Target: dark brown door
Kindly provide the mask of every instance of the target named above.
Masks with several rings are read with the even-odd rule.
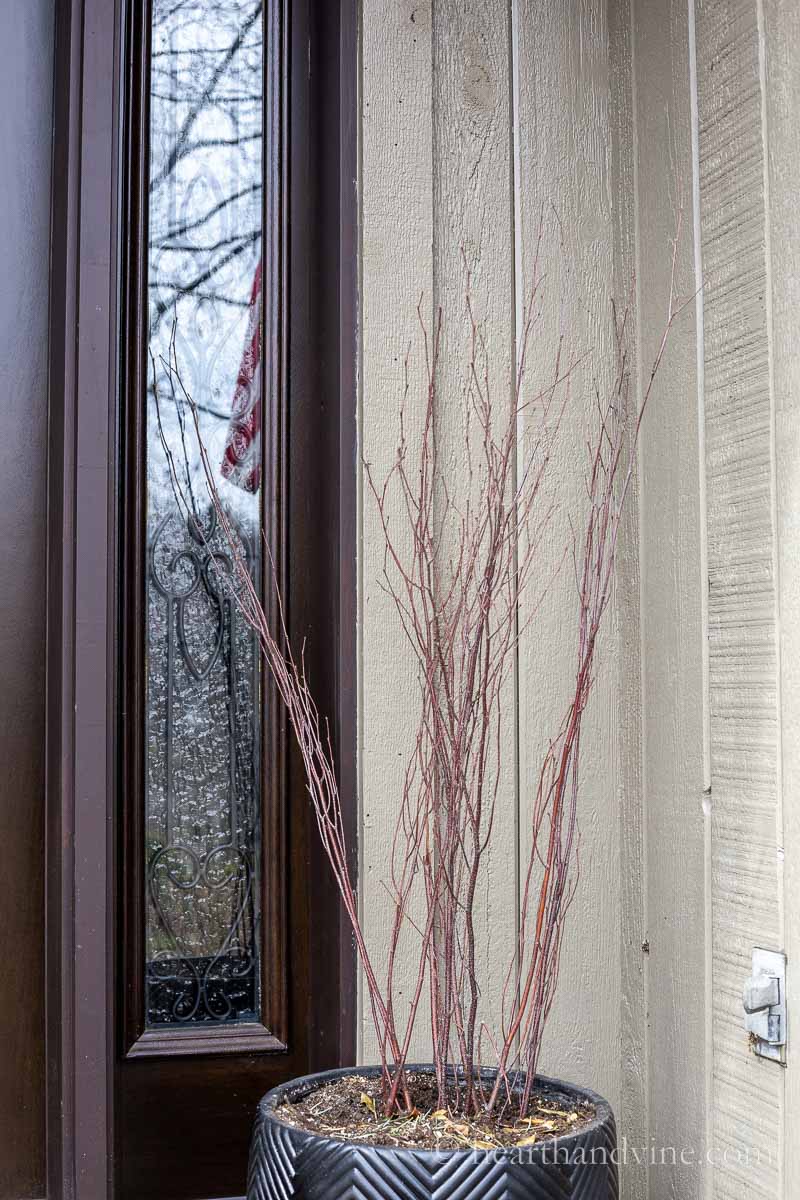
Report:
[[[5,5],[0,12],[0,138],[9,173],[1,193],[3,285],[0,289],[0,540],[2,575],[0,594],[0,850],[2,857],[0,948],[0,1194],[3,1199],[44,1195],[44,987],[42,953],[44,917],[44,781],[43,777],[46,556],[45,540],[47,392],[46,387],[49,182],[52,129],[52,4],[47,0],[36,0],[21,7]]]
[[[58,528],[75,521],[57,568],[77,581],[75,609],[49,597],[60,637],[51,648],[51,683],[63,705],[77,674],[76,722],[51,745],[51,828],[70,853],[51,851],[51,891],[70,904],[51,943],[51,968],[61,972],[56,1088],[70,1101],[50,1115],[52,1193],[95,1200],[100,1185],[119,1199],[186,1200],[243,1195],[252,1116],[260,1094],[281,1080],[353,1058],[354,1024],[350,938],[310,820],[300,764],[256,645],[229,589],[232,550],[210,501],[201,458],[204,451],[252,580],[273,610],[273,568],[284,592],[291,634],[306,639],[308,664],[322,708],[333,717],[344,791],[352,796],[353,682],[351,678],[354,448],[353,341],[353,144],[347,135],[356,44],[350,10],[308,0],[157,0],[119,5],[114,16],[87,0],[79,21],[62,19],[61,48],[81,57],[83,91],[69,93],[82,149],[66,165],[65,178],[84,200],[72,210],[79,232],[54,214],[55,271],[78,264],[77,303],[87,319],[59,310],[53,383],[70,395],[70,371],[77,372],[77,405],[67,404],[51,432],[64,461],[61,497],[78,492]],[[109,502],[101,520],[86,501],[101,485]],[[80,257],[93,240],[109,248],[100,265]],[[75,64],[62,64],[62,88],[75,87]],[[71,359],[69,320],[75,319],[77,362]],[[92,373],[98,341],[107,357]],[[90,232],[84,225],[87,203],[96,219]],[[96,395],[106,370],[107,395]]]

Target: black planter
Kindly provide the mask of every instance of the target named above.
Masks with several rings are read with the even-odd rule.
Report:
[[[571,1103],[588,1098],[596,1108],[596,1117],[577,1132],[529,1146],[496,1150],[435,1151],[362,1145],[316,1135],[283,1123],[277,1114],[283,1100],[297,1100],[330,1080],[355,1072],[351,1069],[308,1075],[271,1090],[260,1103],[254,1131],[248,1179],[248,1200],[571,1200],[617,1200],[616,1129],[609,1104],[593,1092],[543,1077],[539,1082]],[[376,1076],[377,1068],[358,1068],[358,1075]]]

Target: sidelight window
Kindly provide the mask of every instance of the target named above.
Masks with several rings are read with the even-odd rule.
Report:
[[[262,819],[263,687],[256,639],[239,614],[230,590],[232,554],[209,497],[200,450],[202,441],[226,513],[256,586],[262,586],[262,443],[263,307],[264,25],[261,0],[153,0],[151,23],[146,263],[147,357],[145,432],[146,492],[144,751],[144,1004],[146,1029],[186,1028],[258,1021],[261,1007]]]

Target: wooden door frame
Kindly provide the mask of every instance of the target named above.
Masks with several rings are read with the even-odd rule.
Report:
[[[57,6],[56,31],[49,377],[46,801],[47,1200],[93,1200],[112,1195],[114,1173],[115,949],[116,835],[119,698],[117,659],[119,440],[121,251],[125,234],[122,213],[122,105],[126,87],[125,0],[62,0]],[[306,346],[304,387],[334,397],[323,417],[338,494],[327,529],[332,594],[316,609],[311,596],[297,620],[321,621],[335,612],[335,647],[319,686],[333,716],[340,780],[351,844],[355,848],[356,640],[356,393],[357,231],[356,170],[358,28],[356,0],[335,4],[296,0],[298,9],[314,10],[316,78],[293,96],[291,124],[307,121],[313,134],[292,165],[299,182],[324,189],[327,201],[316,247],[305,238],[293,263],[307,299],[314,296],[319,328],[312,355]],[[340,988],[333,1021],[330,995],[313,997],[308,1017],[316,1063],[352,1062],[355,1054],[355,966],[349,927],[339,905],[338,941],[312,956],[312,971],[335,973]],[[310,867],[325,904],[333,899],[320,849],[309,846]],[[327,113],[324,138],[312,123],[319,112]],[[320,446],[307,445],[296,452],[319,453]]]

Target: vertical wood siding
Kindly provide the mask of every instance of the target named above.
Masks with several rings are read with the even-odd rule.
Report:
[[[800,992],[800,927],[783,889],[800,878],[800,823],[787,798],[800,774],[798,513],[800,488],[796,337],[800,257],[795,184],[800,152],[799,11],[792,0],[617,0],[362,0],[362,334],[360,426],[364,454],[380,471],[392,461],[404,357],[421,295],[428,320],[440,304],[445,318],[444,373],[455,396],[463,387],[463,247],[471,270],[498,388],[505,388],[542,209],[559,219],[546,219],[545,256],[553,307],[531,363],[534,377],[551,363],[553,332],[564,324],[576,351],[593,351],[579,378],[555,474],[566,507],[578,505],[587,386],[610,370],[609,298],[622,295],[637,271],[637,369],[646,373],[663,326],[669,276],[669,239],[683,210],[677,289],[686,297],[704,287],[682,317],[644,429],[638,478],[621,537],[617,585],[585,747],[581,891],[570,918],[559,996],[546,1042],[543,1068],[596,1086],[610,1097],[631,1150],[622,1178],[625,1197],[738,1200],[745,1195],[787,1200],[800,1171],[800,1142],[784,1135],[784,1119],[800,1119],[800,1086],[793,1075],[750,1055],[742,1024],[741,990],[754,944],[790,949],[790,987]],[[361,506],[360,756],[362,905],[372,938],[385,934],[389,905],[380,887],[416,704],[414,678],[390,604],[379,588],[383,544],[367,494]],[[523,639],[504,717],[508,768],[501,788],[501,831],[486,893],[483,951],[496,976],[516,932],[519,879],[529,843],[530,802],[543,742],[563,705],[571,662],[570,587],[565,577],[548,594],[538,635]],[[455,473],[461,470],[458,422],[445,411],[437,432]],[[376,1051],[365,1021],[360,1050],[368,1060]],[[550,532],[553,549],[564,541],[558,522]]]
[[[642,827],[644,840],[646,937],[648,941],[646,1001],[647,1141],[657,1149],[656,1161],[649,1164],[649,1198],[699,1200],[704,1193],[703,1157],[706,1149],[706,833],[703,744],[702,511],[700,491],[700,426],[694,305],[680,317],[644,423],[639,470],[640,493],[638,534],[641,620]],[[669,290],[669,242],[683,211],[676,286],[679,295],[691,296],[695,289],[689,13],[685,0],[636,0],[631,9],[633,116],[630,134],[635,158],[635,212],[640,376],[646,377],[663,329]]]
[[[422,295],[428,323],[433,310],[433,41],[431,3],[397,0],[368,0],[363,11],[361,232],[362,236],[362,323],[359,421],[361,453],[380,481],[393,464],[397,443],[397,414],[403,386],[403,363],[411,337],[415,337],[416,305]],[[407,754],[413,742],[417,687],[413,664],[403,645],[392,603],[382,588],[383,540],[374,504],[362,477],[360,549],[360,689],[359,722],[360,841],[359,850],[360,903],[370,946],[386,947],[391,917],[388,896],[383,888]],[[361,1058],[374,1062],[376,1049],[363,994],[361,998]],[[410,364],[410,388],[417,393],[425,388],[420,354]],[[412,990],[411,963],[399,963],[398,973]],[[409,438],[414,439],[413,414],[409,413]],[[414,1049],[425,1054],[424,1043]]]
[[[780,788],[782,799],[783,841],[778,843],[784,854],[784,939],[788,960],[787,993],[795,1015],[800,991],[800,738],[800,359],[797,334],[800,309],[800,219],[798,215],[798,171],[800,163],[800,70],[797,63],[800,44],[800,7],[795,0],[765,0],[762,13],[766,86],[764,121],[767,137],[767,181],[769,197],[769,288],[767,296],[771,311],[772,384],[774,397],[779,658]],[[800,1184],[800,1041],[796,1016],[789,1026],[788,1068],[785,1074],[783,1161],[784,1196],[791,1197]]]
[[[534,340],[530,378],[534,395],[551,376],[560,332],[567,333],[569,357],[588,356],[572,377],[572,393],[546,489],[559,506],[547,532],[548,563],[556,564],[570,540],[570,518],[583,516],[587,433],[594,380],[602,387],[614,365],[610,306],[614,259],[610,169],[610,89],[606,5],[599,0],[522,0],[513,7],[518,63],[517,139],[519,144],[518,226],[523,293],[529,293],[531,263],[540,225],[544,219],[543,252],[545,315]],[[570,913],[563,948],[560,983],[543,1049],[542,1069],[548,1072],[589,1080],[618,1107],[620,1100],[620,1057],[606,1052],[620,1037],[620,869],[616,787],[613,768],[610,631],[607,626],[594,695],[582,737],[580,887]],[[530,851],[530,819],[540,767],[548,741],[559,727],[573,685],[577,619],[574,575],[568,563],[548,590],[536,621],[519,648],[519,747],[521,862],[526,865]],[[525,417],[526,435],[535,436],[535,412]]]
[[[488,384],[499,405],[505,404],[512,386],[515,339],[512,141],[512,73],[508,0],[487,0],[477,5],[459,0],[436,0],[433,6],[433,267],[433,311],[442,310],[443,325],[440,387],[455,402],[443,409],[435,434],[449,477],[465,479],[463,408],[459,402],[468,386],[470,339],[465,303],[466,271],[475,297],[476,315],[489,348]],[[477,948],[485,968],[479,1020],[491,1021],[501,1004],[506,971],[514,951],[516,928],[516,896],[512,885],[518,844],[515,745],[515,684],[510,679],[501,700],[502,771],[496,805],[493,843],[476,903]]]
[[[392,461],[405,350],[412,343],[412,383],[419,380],[415,309],[420,294],[429,320],[440,305],[444,316],[443,374],[454,398],[463,394],[466,341],[462,249],[472,276],[476,306],[489,343],[492,381],[497,395],[511,386],[518,323],[542,211],[546,213],[545,257],[555,321],[544,331],[532,362],[532,379],[553,365],[558,325],[575,323],[574,352],[594,349],[591,365],[582,375],[557,466],[558,477],[576,506],[582,484],[574,465],[582,453],[589,383],[610,368],[610,276],[615,260],[611,189],[609,38],[604,0],[548,0],[546,4],[442,0],[434,4],[368,2],[363,7],[362,148],[362,298],[361,437],[365,456],[379,474]],[[620,1003],[619,980],[622,936],[615,738],[629,737],[612,719],[612,653],[608,652],[587,737],[590,753],[605,769],[587,772],[582,892],[570,919],[580,933],[565,946],[562,993],[542,1067],[591,1082],[617,1102],[621,1096],[619,1055],[606,1053],[630,1022]],[[482,948],[490,986],[482,1003],[496,1013],[504,972],[516,936],[520,865],[528,860],[530,811],[543,745],[559,721],[567,695],[574,646],[566,613],[576,608],[567,571],[547,599],[537,635],[526,639],[520,651],[518,678],[507,690],[503,729],[505,755],[494,856],[487,872]],[[392,835],[393,798],[399,795],[416,700],[412,669],[391,603],[379,588],[383,550],[371,498],[365,488],[362,501],[361,867],[366,920],[379,945],[386,935],[389,906],[379,883]],[[464,472],[458,402],[436,430],[450,470]],[[565,517],[550,533],[555,558],[569,535]],[[369,1026],[365,1020],[361,1054],[375,1054]],[[636,920],[635,946],[641,961],[641,919]]]
[[[722,1200],[782,1196],[783,1072],[751,1054],[742,1033],[741,986],[750,972],[752,946],[783,948],[782,869],[777,850],[782,843],[778,771],[777,612],[772,380],[769,281],[770,262],[763,64],[758,0],[697,0],[698,164],[704,294],[704,386],[708,559],[708,624],[712,831],[713,1113],[714,1196]]]
[[[628,506],[619,534],[617,578],[610,617],[614,620],[613,676],[611,685],[614,732],[614,773],[617,789],[617,823],[619,842],[619,881],[621,908],[620,937],[620,1025],[619,1044],[620,1096],[616,1113],[620,1128],[634,1146],[647,1144],[649,1121],[646,992],[649,955],[643,951],[648,935],[644,824],[642,740],[640,734],[642,689],[639,548],[639,481],[633,477]],[[613,294],[626,295],[636,266],[635,215],[639,171],[631,135],[635,98],[630,11],[626,5],[609,4],[611,158],[612,214],[615,250]],[[648,1169],[645,1162],[628,1161],[624,1174],[625,1195],[629,1198],[647,1196]]]

